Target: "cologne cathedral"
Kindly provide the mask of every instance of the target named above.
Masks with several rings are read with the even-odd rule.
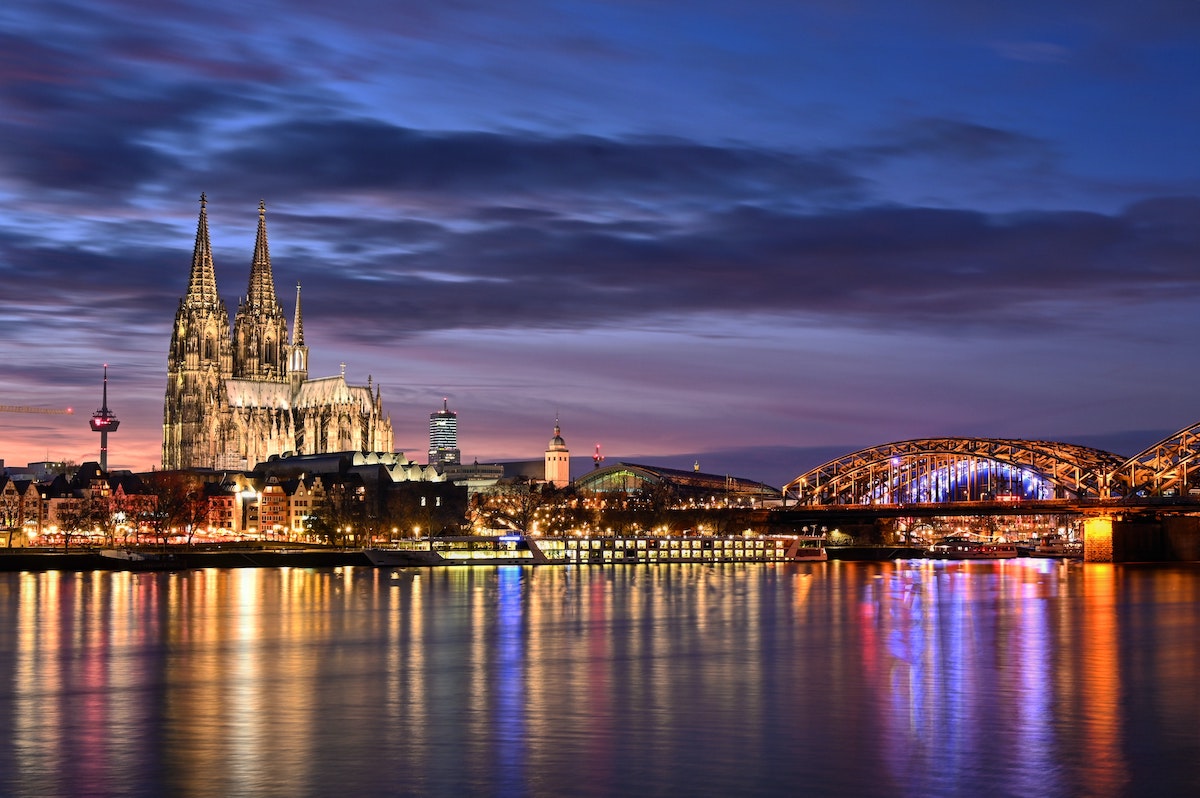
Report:
[[[384,416],[379,387],[346,384],[344,366],[340,376],[310,379],[308,373],[308,349],[304,340],[299,284],[297,290],[290,341],[286,317],[276,295],[266,233],[265,204],[260,203],[257,234],[247,295],[239,301],[230,336],[229,312],[217,292],[204,198],[203,194],[187,292],[178,306],[170,346],[163,426],[163,469],[250,469],[274,455],[343,452],[390,452],[394,443],[390,418]]]

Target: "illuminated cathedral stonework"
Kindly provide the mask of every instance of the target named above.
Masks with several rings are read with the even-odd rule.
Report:
[[[206,199],[203,194],[187,293],[177,309],[168,358],[168,380],[164,407],[162,464],[164,469],[249,469],[277,454],[318,454],[347,451],[390,452],[394,443],[390,418],[384,416],[379,387],[347,385],[344,372],[339,376],[314,379],[308,378],[308,349],[304,342],[299,284],[290,342],[286,317],[276,295],[266,234],[265,205],[260,202],[258,228],[247,296],[240,300],[231,333],[227,309],[217,292],[206,212]]]

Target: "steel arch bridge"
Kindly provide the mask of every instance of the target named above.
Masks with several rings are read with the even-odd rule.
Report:
[[[1113,494],[1129,498],[1184,496],[1200,490],[1200,421],[1168,437],[1126,460],[1109,475]]]
[[[1073,444],[1031,440],[953,437],[920,439],[889,443],[853,452],[800,475],[783,488],[786,496],[801,505],[921,504],[984,501],[1108,498],[1113,486],[1113,478],[1128,461],[1112,452]]]
[[[1127,458],[1091,447],[1056,442],[983,438],[936,438],[901,441],[863,449],[831,461],[801,475],[784,487],[784,495],[806,505],[938,503],[1014,499],[1141,499],[1200,496],[1200,421]]]

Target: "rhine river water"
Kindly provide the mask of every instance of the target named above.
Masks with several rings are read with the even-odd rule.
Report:
[[[218,569],[173,573],[0,573],[0,796],[368,796],[413,795],[548,796],[1200,796],[1200,565],[1119,566],[1022,559],[1011,561],[441,568]]]

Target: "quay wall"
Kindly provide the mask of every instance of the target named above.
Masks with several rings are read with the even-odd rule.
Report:
[[[0,572],[61,570],[68,571],[113,570],[176,570],[210,568],[259,567],[333,567],[371,564],[361,550],[314,550],[290,551],[270,550],[188,551],[170,552],[166,558],[137,561],[128,561],[105,557],[94,551],[59,552],[15,550],[0,550]]]

